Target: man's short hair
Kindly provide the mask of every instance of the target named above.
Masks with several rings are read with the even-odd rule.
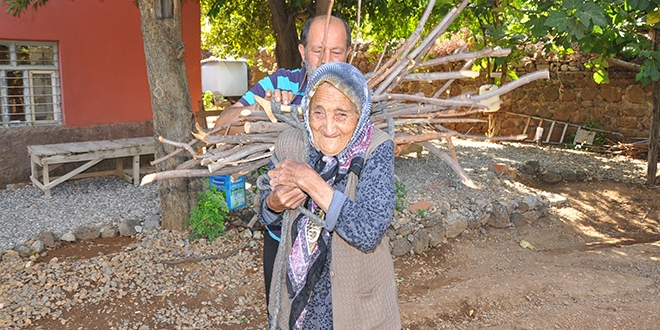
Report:
[[[314,20],[319,19],[324,19],[328,16],[324,15],[313,17],[306,21],[301,32],[300,39],[300,44],[306,47],[308,41],[309,31]],[[350,27],[346,20],[335,16],[331,16],[338,19],[343,23],[345,29],[346,37],[346,50],[350,49],[351,45],[351,32]]]

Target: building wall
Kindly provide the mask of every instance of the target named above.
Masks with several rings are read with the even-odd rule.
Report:
[[[30,165],[27,153],[27,145],[136,137],[153,135],[151,102],[141,30],[139,10],[131,0],[94,1],[51,0],[36,11],[30,9],[17,18],[6,13],[7,5],[0,5],[0,40],[57,42],[58,47],[59,67],[62,101],[63,126],[0,128],[0,181],[0,185],[29,181]],[[182,29],[185,46],[185,57],[192,103],[195,112],[201,97],[200,9],[198,1],[184,0],[182,8]]]
[[[57,42],[58,46],[63,119],[64,126],[82,126],[144,121],[153,119],[140,23],[139,10],[132,1],[86,1],[52,0],[36,11],[30,9],[17,18],[6,14],[4,5],[0,14],[0,39]],[[183,37],[186,47],[186,62],[192,98],[191,104],[196,104],[201,97],[200,40],[200,11],[198,2],[189,0],[184,2],[182,10]]]

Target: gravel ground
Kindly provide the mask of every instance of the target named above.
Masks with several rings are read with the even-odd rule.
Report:
[[[401,157],[396,159],[395,170],[398,179],[406,185],[408,205],[422,200],[432,202],[435,208],[440,207],[456,210],[469,218],[478,218],[482,216],[484,205],[496,200],[506,203],[509,201],[518,202],[529,196],[537,196],[549,203],[550,195],[539,191],[511,178],[508,174],[496,175],[488,169],[490,163],[501,163],[512,169],[519,169],[529,161],[539,161],[541,174],[551,171],[558,173],[582,173],[586,181],[603,180],[636,184],[643,184],[645,180],[646,164],[638,160],[633,160],[622,157],[613,157],[580,151],[545,147],[516,143],[488,143],[459,140],[454,142],[456,152],[460,165],[480,189],[470,188],[460,182],[459,176],[452,171],[450,167],[436,156],[416,158]],[[441,150],[447,150],[445,144],[439,144]]]
[[[59,233],[74,229],[79,226],[108,224],[126,219],[142,219],[151,214],[160,214],[160,204],[155,185],[149,185],[142,187],[136,187],[121,179],[113,176],[100,178],[91,178],[69,181],[59,185],[52,189],[52,197],[46,199],[43,192],[32,186],[0,192],[0,227],[0,251],[31,238],[36,237],[41,231],[49,231]]]
[[[121,251],[89,258],[52,258],[45,262],[10,259],[0,262],[0,328],[65,329],[135,329],[166,328],[189,329],[212,328],[235,329],[265,329],[265,315],[259,258],[260,242],[244,237],[235,230],[224,237],[213,242],[200,241],[188,242],[186,234],[159,229],[135,235],[136,244],[122,247]],[[462,185],[450,168],[435,156],[418,158],[398,158],[395,165],[397,177],[406,185],[408,203],[424,200],[461,207],[482,200],[518,200],[538,192],[513,180],[507,175],[498,176],[488,171],[488,163],[499,162],[516,169],[529,160],[539,161],[542,170],[586,172],[588,180],[604,179],[632,183],[642,183],[645,170],[644,162],[612,158],[572,151],[511,144],[488,144],[456,141],[456,151],[461,165],[481,189],[472,189]],[[117,178],[110,177],[69,181],[53,189],[53,198],[44,198],[42,193],[32,186],[0,192],[0,252],[45,230],[62,233],[82,225],[107,224],[130,218],[139,219],[161,212],[155,186],[135,187]],[[214,254],[228,253],[228,257],[166,266],[165,261],[208,255],[210,250]]]
[[[646,166],[644,162],[622,158],[601,157],[592,153],[512,143],[499,144],[464,141],[454,141],[459,162],[468,174],[482,189],[469,188],[460,183],[459,178],[445,163],[435,156],[428,157],[425,150],[422,158],[406,157],[397,158],[395,165],[395,174],[406,186],[408,203],[412,204],[420,200],[439,201],[438,194],[452,207],[477,200],[520,200],[536,192],[504,175],[499,177],[488,171],[488,164],[495,162],[502,163],[517,169],[529,160],[538,160],[543,170],[585,172],[588,180],[605,180],[644,184]],[[41,231],[50,231],[60,234],[84,225],[102,225],[129,219],[142,219],[152,214],[160,214],[160,206],[155,184],[137,187],[113,176],[68,181],[52,189],[52,197],[47,199],[41,191],[31,186],[0,192],[0,251],[37,236]],[[446,145],[438,144],[441,149],[446,150]]]

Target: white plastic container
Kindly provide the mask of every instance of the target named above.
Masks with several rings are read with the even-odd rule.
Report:
[[[491,107],[488,109],[484,111],[486,112],[495,112],[499,110],[500,108],[501,102],[500,97],[497,95],[483,100],[480,102],[488,105]],[[479,89],[479,95],[481,95],[491,91],[497,90],[498,86],[493,84],[489,84],[487,85],[482,85]]]

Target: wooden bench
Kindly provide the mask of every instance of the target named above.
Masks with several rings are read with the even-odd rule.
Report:
[[[155,142],[153,137],[123,139],[40,145],[32,145],[27,147],[31,162],[31,174],[30,178],[33,184],[44,192],[46,197],[51,197],[50,189],[69,179],[99,176],[115,175],[139,186],[140,160],[140,155],[153,155],[155,151]],[[111,159],[116,158],[116,165],[115,170],[81,173],[105,159]],[[75,162],[87,162],[59,177],[50,177],[48,173],[64,164]],[[132,157],[132,177],[123,172],[123,157]]]

